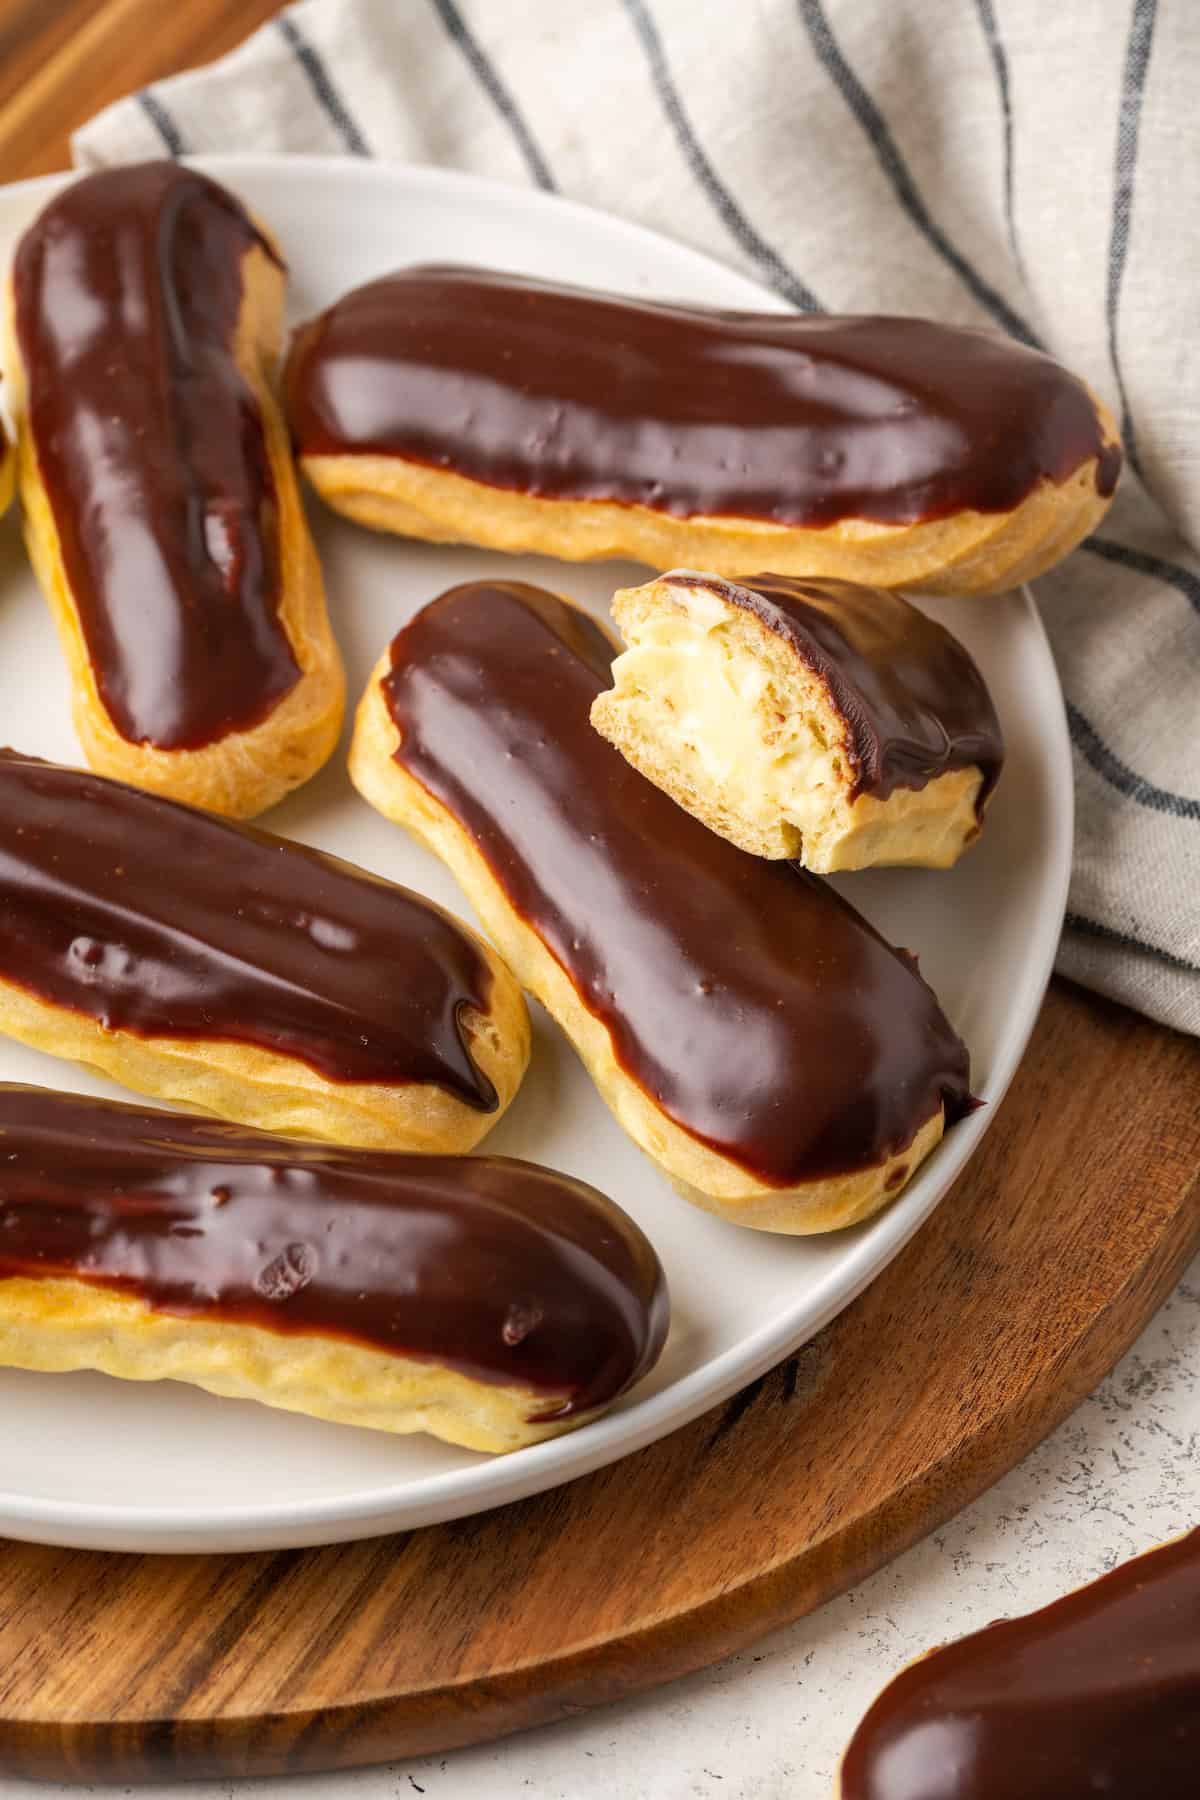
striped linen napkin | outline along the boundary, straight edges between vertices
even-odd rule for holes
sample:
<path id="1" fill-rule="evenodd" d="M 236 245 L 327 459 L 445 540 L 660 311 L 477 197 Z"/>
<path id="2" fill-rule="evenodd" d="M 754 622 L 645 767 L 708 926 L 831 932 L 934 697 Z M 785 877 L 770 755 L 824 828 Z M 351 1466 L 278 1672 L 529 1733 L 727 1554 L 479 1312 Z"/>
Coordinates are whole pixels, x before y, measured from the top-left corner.
<path id="1" fill-rule="evenodd" d="M 1099 532 L 1037 587 L 1068 701 L 1077 791 L 1075 864 L 1059 971 L 1180 1029 L 1200 1033 L 1200 558 L 1200 165 L 1192 123 L 1200 80 L 1200 36 L 1188 0 L 736 0 L 301 0 L 220 62 L 151 87 L 109 108 L 75 136 L 75 160 L 87 168 L 154 155 L 227 150 L 331 151 L 453 166 L 559 192 L 632 217 L 740 266 L 802 310 L 913 312 L 1002 330 L 1058 354 L 1110 401 L 1121 423 L 1129 461 L 1117 500 Z"/>

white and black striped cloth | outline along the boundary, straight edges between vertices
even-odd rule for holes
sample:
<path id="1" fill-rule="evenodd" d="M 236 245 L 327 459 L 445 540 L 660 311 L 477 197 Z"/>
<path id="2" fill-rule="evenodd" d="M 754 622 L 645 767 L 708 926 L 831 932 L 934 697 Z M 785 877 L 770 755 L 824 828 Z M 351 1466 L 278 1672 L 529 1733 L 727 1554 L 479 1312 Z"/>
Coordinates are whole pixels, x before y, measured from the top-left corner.
<path id="1" fill-rule="evenodd" d="M 1196 0 L 380 0 L 302 0 L 218 64 L 159 84 L 110 108 L 75 137 L 76 160 L 86 167 L 158 154 L 229 150 L 328 151 L 450 165 L 554 190 L 623 213 L 742 266 L 801 309 L 905 311 L 994 326 L 1057 353 L 1109 398 L 1121 420 L 1130 465 L 1103 529 L 1037 588 L 1068 699 L 1079 799 L 1076 858 L 1060 971 L 1177 1027 L 1200 1033 L 1200 559 L 1200 171 L 1195 124 L 1200 62 Z"/>

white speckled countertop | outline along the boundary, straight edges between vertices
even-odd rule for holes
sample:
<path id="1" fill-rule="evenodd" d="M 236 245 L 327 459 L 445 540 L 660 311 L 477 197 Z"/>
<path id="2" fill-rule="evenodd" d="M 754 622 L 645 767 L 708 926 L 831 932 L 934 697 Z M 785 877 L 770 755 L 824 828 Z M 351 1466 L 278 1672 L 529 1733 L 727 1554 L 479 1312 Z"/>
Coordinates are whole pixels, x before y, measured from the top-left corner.
<path id="1" fill-rule="evenodd" d="M 1147 1547 L 1200 1521 L 1200 1258 L 1112 1376 L 1053 1436 L 977 1503 L 861 1587 L 738 1657 L 644 1697 L 478 1749 L 346 1775 L 237 1783 L 172 1784 L 137 1791 L 148 1800 L 398 1800 L 422 1792 L 431 1800 L 826 1800 L 843 1744 L 875 1691 L 898 1667 L 922 1649 L 1006 1614 L 1030 1610 Z M 3 1800 L 66 1800 L 79 1794 L 128 1795 L 132 1789 L 50 1787 L 9 1781 L 0 1784 Z"/>

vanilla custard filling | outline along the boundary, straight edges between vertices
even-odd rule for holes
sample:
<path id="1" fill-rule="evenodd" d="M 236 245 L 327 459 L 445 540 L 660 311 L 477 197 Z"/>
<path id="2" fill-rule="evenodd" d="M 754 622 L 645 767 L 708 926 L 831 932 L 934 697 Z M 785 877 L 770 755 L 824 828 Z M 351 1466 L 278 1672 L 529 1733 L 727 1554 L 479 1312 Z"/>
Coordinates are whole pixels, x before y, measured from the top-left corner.
<path id="1" fill-rule="evenodd" d="M 687 610 L 675 609 L 643 623 L 612 669 L 616 698 L 636 718 L 640 713 L 663 749 L 692 768 L 697 783 L 715 790 L 728 810 L 770 831 L 782 819 L 805 834 L 828 823 L 829 810 L 846 796 L 847 773 L 842 745 L 828 742 L 819 712 L 824 693 L 814 693 L 810 710 L 783 712 L 767 669 L 733 640 L 727 608 L 701 589 L 688 594 Z"/>

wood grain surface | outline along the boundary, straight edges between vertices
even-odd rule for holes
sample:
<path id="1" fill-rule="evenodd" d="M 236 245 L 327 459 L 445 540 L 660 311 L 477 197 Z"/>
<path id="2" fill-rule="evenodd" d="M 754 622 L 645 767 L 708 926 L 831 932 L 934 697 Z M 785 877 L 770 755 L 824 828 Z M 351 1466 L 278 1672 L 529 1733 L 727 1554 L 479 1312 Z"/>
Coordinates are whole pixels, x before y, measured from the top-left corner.
<path id="1" fill-rule="evenodd" d="M 1147 1320 L 1200 1240 L 1200 1046 L 1056 982 L 1011 1092 L 976 1162 L 902 1257 L 814 1343 L 720 1409 L 634 1458 L 543 1497 L 457 1524 L 338 1549 L 225 1558 L 124 1558 L 0 1543 L 0 1769 L 14 1773 L 132 1781 L 166 1773 L 227 1775 L 342 1766 L 450 1747 L 563 1716 L 700 1667 L 840 1592 L 952 1514 L 1022 1456 L 1096 1384 Z M 267 0 L 0 0 L 0 180 L 9 181 L 67 164 L 69 131 L 119 94 L 230 48 L 276 8 Z"/>
<path id="2" fill-rule="evenodd" d="M 69 134 L 107 104 L 148 83 L 226 53 L 279 8 L 279 0 L 0 0 L 0 181 L 7 182 L 69 166 Z"/>

